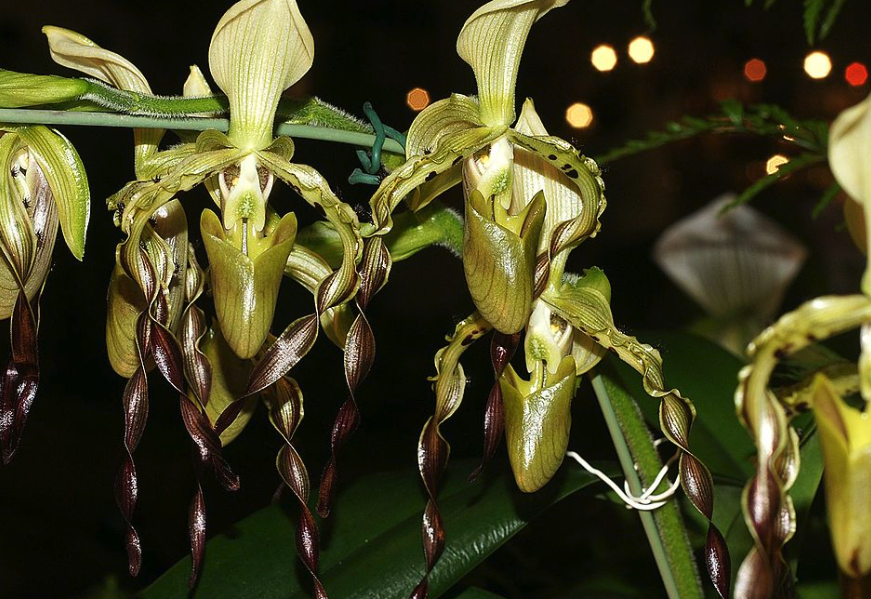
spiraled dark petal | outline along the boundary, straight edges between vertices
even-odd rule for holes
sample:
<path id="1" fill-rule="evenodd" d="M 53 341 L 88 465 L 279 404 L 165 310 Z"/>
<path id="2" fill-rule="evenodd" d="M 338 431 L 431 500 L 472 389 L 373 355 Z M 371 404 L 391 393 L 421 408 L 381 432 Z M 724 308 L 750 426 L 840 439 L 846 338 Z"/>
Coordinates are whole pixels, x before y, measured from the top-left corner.
<path id="1" fill-rule="evenodd" d="M 316 295 L 316 304 L 318 313 L 322 313 L 331 307 L 340 303 L 348 299 L 354 288 L 348 286 L 347 282 L 342 279 L 338 271 L 335 271 L 323 280 L 319 286 Z"/>
<path id="2" fill-rule="evenodd" d="M 721 598 L 726 599 L 729 597 L 731 568 L 731 560 L 726 543 L 722 535 L 717 528 L 710 527 L 707 534 L 705 550 L 706 565 L 712 581 Z"/>
<path id="3" fill-rule="evenodd" d="M 205 406 L 208 402 L 211 392 L 212 368 L 208 359 L 199 347 L 200 341 L 206 333 L 207 329 L 204 313 L 192 303 L 186 310 L 182 318 L 181 341 L 185 372 L 193 387 L 195 393 L 201 404 Z"/>
<path id="4" fill-rule="evenodd" d="M 311 575 L 314 587 L 314 594 L 317 599 L 327 599 L 327 595 L 317 575 L 319 558 L 319 537 L 316 522 L 307 504 L 309 492 L 309 478 L 304 464 L 291 442 L 295 429 L 299 422 L 299 416 L 302 412 L 302 393 L 296 382 L 284 376 L 265 391 L 264 398 L 270 410 L 270 421 L 286 441 L 277 454 L 276 466 L 283 481 L 296 497 L 300 511 L 296 539 L 297 551 L 301 561 Z"/>
<path id="5" fill-rule="evenodd" d="M 145 428 L 148 414 L 148 386 L 146 374 L 142 369 L 138 369 L 128 381 L 123 395 L 122 402 L 124 411 L 125 427 L 124 441 L 126 446 L 130 448 L 137 447 Z"/>
<path id="6" fill-rule="evenodd" d="M 484 426 L 484 450 L 481 463 L 468 477 L 469 482 L 476 480 L 484 470 L 495 454 L 504 433 L 504 407 L 501 386 L 497 381 L 491 388 L 485 409 Z"/>
<path id="7" fill-rule="evenodd" d="M 380 290 L 387 281 L 392 263 L 391 257 L 381 237 L 375 237 L 367 240 L 360 266 L 360 287 L 355 298 L 362 311 L 366 309 L 373 296 Z"/>
<path id="8" fill-rule="evenodd" d="M 39 292 L 32 298 L 37 310 L 33 310 L 24 291 L 20 289 L 11 319 L 11 343 L 12 355 L 5 371 L 0 391 L 4 396 L 0 402 L 0 441 L 3 463 L 8 465 L 17 450 L 24 427 L 35 398 L 39 383 L 38 345 L 37 341 Z"/>
<path id="9" fill-rule="evenodd" d="M 533 299 L 538 298 L 546 289 L 550 274 L 550 261 L 547 253 L 542 253 L 537 258 L 533 275 Z"/>
<path id="10" fill-rule="evenodd" d="M 513 357 L 519 344 L 520 338 L 520 333 L 508 335 L 495 330 L 490 349 L 491 364 L 497 379 L 502 375 L 507 365 Z"/>
<path id="11" fill-rule="evenodd" d="M 361 381 L 368 375 L 374 361 L 376 350 L 374 335 L 366 317 L 362 313 L 357 316 L 348 333 L 344 354 L 344 361 L 346 381 L 350 390 L 356 390 Z"/>
<path id="12" fill-rule="evenodd" d="M 180 393 L 184 393 L 184 364 L 182 351 L 178 343 L 169 331 L 161 324 L 155 323 L 152 328 L 151 347 L 155 361 L 159 370 L 166 380 Z"/>
<path id="13" fill-rule="evenodd" d="M 133 454 L 143 433 L 148 413 L 148 386 L 145 372 L 141 364 L 125 387 L 123 399 L 125 425 L 124 442 L 126 456 L 115 482 L 115 494 L 116 502 L 126 522 L 125 544 L 128 555 L 128 565 L 131 576 L 137 576 L 141 565 L 141 545 L 139 537 L 132 523 L 132 518 L 138 498 L 138 483 Z"/>
<path id="14" fill-rule="evenodd" d="M 198 482 L 196 491 L 190 505 L 189 512 L 189 522 L 188 526 L 192 557 L 192 567 L 189 582 L 189 588 L 192 589 L 195 585 L 201 568 L 205 550 L 206 524 L 205 502 L 201 485 Z"/>
<path id="15" fill-rule="evenodd" d="M 520 332 L 510 335 L 498 331 L 494 331 L 490 349 L 491 364 L 494 371 L 494 383 L 489 394 L 485 410 L 484 427 L 484 450 L 481 463 L 468 477 L 470 482 L 477 479 L 492 459 L 501 440 L 504 430 L 504 407 L 501 387 L 499 380 L 508 364 L 513 357 L 520 342 Z"/>
<path id="16" fill-rule="evenodd" d="M 658 351 L 617 329 L 611 313 L 609 300 L 601 291 L 591 288 L 565 286 L 556 293 L 546 292 L 543 299 L 560 316 L 599 345 L 611 351 L 640 374 L 645 391 L 651 396 L 660 398 L 660 420 L 662 433 L 681 450 L 680 469 L 683 489 L 693 505 L 708 521 L 708 540 L 722 539 L 711 520 L 713 509 L 713 481 L 710 473 L 701 461 L 691 453 L 688 440 L 695 413 L 691 401 L 681 396 L 677 390 L 666 387 L 662 370 L 662 359 Z M 708 547 L 706 558 L 709 574 L 719 593 L 727 593 L 730 565 L 725 544 L 719 543 Z M 573 224 L 563 229 L 557 228 L 552 239 L 551 255 L 556 254 L 561 244 L 568 248 L 579 230 Z M 712 563 L 716 559 L 722 560 L 717 564 Z"/>
<path id="17" fill-rule="evenodd" d="M 374 334 L 364 313 L 372 298 L 383 286 L 387 280 L 392 263 L 390 255 L 381 237 L 369 238 L 365 243 L 360 266 L 360 287 L 355 298 L 359 313 L 350 327 L 345 341 L 344 356 L 345 377 L 349 392 L 349 396 L 341 407 L 334 422 L 331 437 L 331 454 L 323 470 L 319 487 L 319 497 L 317 509 L 320 516 L 326 518 L 330 512 L 336 489 L 338 453 L 354 432 L 359 424 L 360 415 L 355 396 L 359 386 L 368 374 L 374 362 L 376 348 Z"/>
<path id="18" fill-rule="evenodd" d="M 316 340 L 319 324 L 319 319 L 315 313 L 298 319 L 289 325 L 268 349 L 253 370 L 249 381 L 246 395 L 251 395 L 260 391 L 271 385 L 287 373 L 311 348 Z"/>
<path id="19" fill-rule="evenodd" d="M 233 472 L 221 454 L 221 443 L 218 434 L 209 422 L 207 417 L 200 410 L 188 397 L 183 394 L 180 397 L 180 407 L 184 423 L 190 437 L 196 446 L 201 464 L 214 473 L 219 483 L 226 489 L 232 491 L 239 490 L 239 477 Z"/>

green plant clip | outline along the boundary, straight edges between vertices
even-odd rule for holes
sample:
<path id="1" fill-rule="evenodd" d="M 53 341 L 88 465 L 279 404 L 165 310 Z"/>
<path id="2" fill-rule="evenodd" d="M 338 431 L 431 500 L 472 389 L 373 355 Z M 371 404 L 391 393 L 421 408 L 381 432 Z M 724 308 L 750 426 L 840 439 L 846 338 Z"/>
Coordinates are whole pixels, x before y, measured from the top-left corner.
<path id="1" fill-rule="evenodd" d="M 406 137 L 394 128 L 384 125 L 375 111 L 371 103 L 367 101 L 363 106 L 363 112 L 370 122 L 375 134 L 375 139 L 369 152 L 357 149 L 356 154 L 364 169 L 356 168 L 348 178 L 349 184 L 363 184 L 376 185 L 380 184 L 381 178 L 378 174 L 381 168 L 381 153 L 386 139 L 390 138 L 405 147 Z"/>

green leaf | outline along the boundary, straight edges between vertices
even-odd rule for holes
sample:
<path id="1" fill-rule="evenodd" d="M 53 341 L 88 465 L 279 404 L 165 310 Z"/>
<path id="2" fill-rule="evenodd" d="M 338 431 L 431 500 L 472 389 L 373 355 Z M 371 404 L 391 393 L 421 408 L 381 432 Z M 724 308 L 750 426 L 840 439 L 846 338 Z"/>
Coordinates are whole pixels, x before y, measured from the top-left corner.
<path id="1" fill-rule="evenodd" d="M 819 21 L 826 4 L 828 0 L 804 0 L 804 12 L 803 17 L 805 32 L 808 44 L 813 44 L 815 40 Z"/>
<path id="2" fill-rule="evenodd" d="M 634 399 L 620 384 L 604 373 L 593 378 L 593 387 L 606 419 L 632 493 L 638 496 L 650 484 L 663 465 L 658 455 L 648 428 L 644 423 Z M 639 510 L 639 515 L 657 564 L 668 597 L 672 599 L 701 599 L 703 595 L 697 569 L 681 515 L 676 501 L 671 501 L 653 512 Z M 663 481 L 655 491 L 662 492 L 668 487 L 669 481 Z"/>
<path id="3" fill-rule="evenodd" d="M 340 494 L 333 517 L 321 528 L 324 532 L 320 566 L 321 579 L 331 596 L 346 599 L 405 599 L 424 574 L 424 559 L 420 535 L 421 517 L 425 499 L 417 474 L 410 468 L 398 472 L 380 473 L 359 479 Z M 557 501 L 592 484 L 598 480 L 576 467 L 563 468 L 543 492 L 528 495 L 517 491 L 509 471 L 468 484 L 466 476 L 478 463 L 469 460 L 452 462 L 439 498 L 447 532 L 447 548 L 430 577 L 430 598 L 437 598 L 492 552 L 529 523 L 532 518 Z M 212 599 L 250 597 L 261 599 L 309 599 L 308 578 L 295 556 L 295 523 L 277 506 L 266 508 L 241 521 L 227 533 L 208 541 L 205 563 L 196 590 L 190 597 Z M 184 599 L 188 597 L 187 581 L 191 559 L 184 558 L 141 594 L 144 599 Z M 614 466 L 603 468 L 613 474 Z"/>
<path id="4" fill-rule="evenodd" d="M 814 207 L 812 213 L 812 217 L 815 219 L 828 207 L 837 195 L 841 192 L 841 186 L 837 183 L 833 183 L 824 191 L 817 203 Z"/>
<path id="5" fill-rule="evenodd" d="M 449 599 L 505 599 L 504 597 L 479 588 L 473 588 L 468 588 L 455 596 L 453 596 Z"/>
<path id="6" fill-rule="evenodd" d="M 693 452 L 710 468 L 715 477 L 726 478 L 742 483 L 753 473 L 755 448 L 750 438 L 736 417 L 734 399 L 738 371 L 745 363 L 709 340 L 691 334 L 678 332 L 644 333 L 649 340 L 654 340 L 662 350 L 665 379 L 669 385 L 680 389 L 682 393 L 693 401 L 697 411 L 693 434 L 690 441 Z M 642 387 L 636 372 L 618 360 L 611 358 L 621 380 L 631 394 L 637 397 L 644 397 Z M 639 406 L 650 424 L 659 427 L 658 402 L 640 401 Z"/>

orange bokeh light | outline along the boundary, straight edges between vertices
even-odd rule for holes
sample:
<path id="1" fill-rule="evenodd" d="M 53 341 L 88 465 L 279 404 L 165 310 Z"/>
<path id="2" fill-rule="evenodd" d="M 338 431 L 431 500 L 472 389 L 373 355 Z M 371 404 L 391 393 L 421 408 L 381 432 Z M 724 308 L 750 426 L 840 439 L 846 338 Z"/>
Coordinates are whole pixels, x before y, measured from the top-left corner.
<path id="1" fill-rule="evenodd" d="M 866 84 L 868 77 L 868 71 L 865 65 L 859 62 L 853 62 L 845 69 L 845 80 L 852 86 L 857 87 Z"/>
<path id="2" fill-rule="evenodd" d="M 407 104 L 413 111 L 420 111 L 427 107 L 430 103 L 430 98 L 429 93 L 424 88 L 417 87 L 407 92 Z"/>
<path id="3" fill-rule="evenodd" d="M 744 75 L 746 79 L 752 82 L 759 82 L 763 80 L 767 73 L 767 68 L 765 63 L 762 59 L 754 58 L 747 61 L 744 66 Z"/>

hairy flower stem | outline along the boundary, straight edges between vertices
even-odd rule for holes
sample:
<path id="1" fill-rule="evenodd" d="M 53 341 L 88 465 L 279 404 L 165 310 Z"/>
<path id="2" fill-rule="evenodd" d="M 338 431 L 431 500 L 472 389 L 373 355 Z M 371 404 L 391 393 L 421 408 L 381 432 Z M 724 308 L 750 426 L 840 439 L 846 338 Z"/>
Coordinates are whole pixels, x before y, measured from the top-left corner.
<path id="1" fill-rule="evenodd" d="M 592 378 L 592 384 L 601 408 L 632 495 L 639 496 L 644 490 L 643 485 L 652 482 L 662 467 L 662 462 L 653 443 L 650 433 L 637 406 L 632 398 L 607 376 L 598 374 Z M 702 599 L 703 595 L 696 566 L 676 502 L 671 501 L 654 512 L 640 511 L 639 515 L 668 595 L 669 599 Z M 667 480 L 662 482 L 658 491 L 664 490 L 670 484 Z"/>
<path id="2" fill-rule="evenodd" d="M 145 128 L 199 131 L 214 129 L 224 132 L 229 131 L 229 120 L 222 118 L 188 117 L 178 118 L 131 115 L 106 112 L 66 111 L 23 109 L 0 109 L 0 123 L 56 125 L 71 125 L 125 128 Z M 371 147 L 375 140 L 375 135 L 358 131 L 352 131 L 324 126 L 284 123 L 280 123 L 275 130 L 278 135 L 287 135 L 293 138 L 301 138 L 348 144 L 363 147 Z M 391 139 L 384 141 L 383 151 L 404 155 L 404 150 L 399 143 Z"/>

